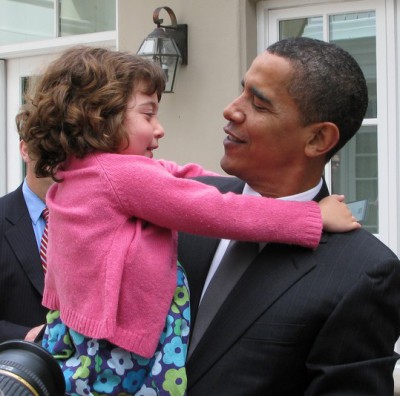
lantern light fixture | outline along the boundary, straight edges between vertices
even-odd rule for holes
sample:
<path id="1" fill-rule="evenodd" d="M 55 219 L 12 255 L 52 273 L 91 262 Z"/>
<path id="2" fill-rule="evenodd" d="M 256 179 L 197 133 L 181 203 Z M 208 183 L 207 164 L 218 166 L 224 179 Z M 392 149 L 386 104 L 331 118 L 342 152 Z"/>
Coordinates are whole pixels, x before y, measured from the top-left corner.
<path id="1" fill-rule="evenodd" d="M 167 7 L 157 7 L 153 13 L 153 22 L 158 26 L 143 41 L 139 48 L 137 54 L 158 63 L 165 72 L 166 80 L 166 84 L 165 93 L 170 93 L 174 92 L 174 86 L 177 73 L 181 65 L 187 65 L 187 24 L 177 24 L 177 20 L 175 15 L 171 8 Z M 163 21 L 159 16 L 161 10 L 165 10 L 168 14 L 172 24 L 167 26 L 162 25 Z"/>

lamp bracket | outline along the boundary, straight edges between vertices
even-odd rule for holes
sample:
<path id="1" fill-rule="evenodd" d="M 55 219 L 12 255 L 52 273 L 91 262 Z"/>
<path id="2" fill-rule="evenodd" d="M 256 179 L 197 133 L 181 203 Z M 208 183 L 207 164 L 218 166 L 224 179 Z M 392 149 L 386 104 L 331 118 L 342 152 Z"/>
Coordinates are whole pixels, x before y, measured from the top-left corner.
<path id="1" fill-rule="evenodd" d="M 187 41 L 188 31 L 187 24 L 177 24 L 177 20 L 175 15 L 173 11 L 170 7 L 165 6 L 156 8 L 153 13 L 153 21 L 157 26 L 168 30 L 168 33 L 172 39 L 173 38 L 177 45 L 181 53 L 182 57 L 182 65 L 187 65 L 188 61 L 188 39 Z M 162 25 L 163 21 L 159 16 L 160 11 L 164 9 L 169 15 L 171 21 L 171 25 L 164 26 Z"/>

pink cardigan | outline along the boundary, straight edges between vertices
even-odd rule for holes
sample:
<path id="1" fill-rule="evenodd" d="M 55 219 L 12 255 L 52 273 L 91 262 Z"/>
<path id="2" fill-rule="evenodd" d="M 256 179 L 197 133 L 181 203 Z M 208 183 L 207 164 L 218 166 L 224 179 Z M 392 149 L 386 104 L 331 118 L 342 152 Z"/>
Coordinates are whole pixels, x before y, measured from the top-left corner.
<path id="1" fill-rule="evenodd" d="M 106 339 L 122 348 L 147 358 L 154 355 L 176 285 L 177 230 L 214 237 L 243 240 L 283 242 L 314 248 L 318 245 L 322 229 L 320 210 L 315 202 L 286 202 L 274 199 L 219 193 L 217 189 L 186 178 L 207 174 L 200 166 L 191 164 L 181 167 L 172 162 L 155 160 L 140 156 L 94 153 L 82 159 L 70 159 L 58 176 L 64 180 L 51 186 L 46 200 L 50 211 L 49 227 L 48 264 L 43 301 L 47 308 L 60 311 L 63 322 L 69 327 L 89 337 Z"/>

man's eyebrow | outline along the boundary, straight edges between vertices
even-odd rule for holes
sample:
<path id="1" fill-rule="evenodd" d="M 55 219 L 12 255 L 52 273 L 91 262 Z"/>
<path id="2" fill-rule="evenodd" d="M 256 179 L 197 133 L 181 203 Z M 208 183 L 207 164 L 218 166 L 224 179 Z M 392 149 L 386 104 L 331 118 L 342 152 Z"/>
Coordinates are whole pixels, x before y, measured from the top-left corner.
<path id="1" fill-rule="evenodd" d="M 255 87 L 251 87 L 249 88 L 251 93 L 260 100 L 264 102 L 272 105 L 272 101 Z M 243 79 L 241 82 L 242 87 L 244 88 L 245 84 Z"/>
<path id="2" fill-rule="evenodd" d="M 250 90 L 254 96 L 258 98 L 260 100 L 268 104 L 272 105 L 272 101 L 266 96 L 261 92 L 255 88 L 253 87 L 251 87 Z"/>

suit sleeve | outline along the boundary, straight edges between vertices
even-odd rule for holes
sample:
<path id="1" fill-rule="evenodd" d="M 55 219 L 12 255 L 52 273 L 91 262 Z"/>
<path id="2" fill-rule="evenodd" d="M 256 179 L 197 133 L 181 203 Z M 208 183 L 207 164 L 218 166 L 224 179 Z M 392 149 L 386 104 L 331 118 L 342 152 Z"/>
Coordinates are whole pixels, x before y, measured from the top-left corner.
<path id="1" fill-rule="evenodd" d="M 31 329 L 31 327 L 28 327 L 20 325 L 7 321 L 4 320 L 0 320 L 0 342 L 2 342 L 13 339 L 24 339 L 27 334 Z"/>
<path id="2" fill-rule="evenodd" d="M 399 261 L 394 258 L 380 263 L 371 270 L 362 274 L 352 288 L 339 302 L 317 336 L 307 360 L 310 381 L 305 396 L 340 395 L 364 396 L 369 395 L 393 395 L 393 368 L 398 357 L 394 350 L 394 345 L 399 336 L 400 322 L 400 268 Z"/>

